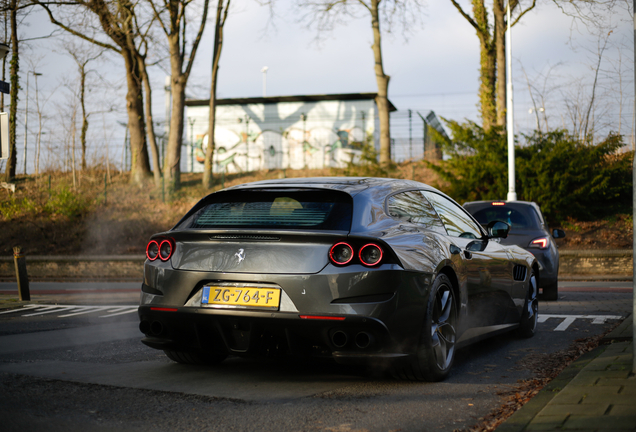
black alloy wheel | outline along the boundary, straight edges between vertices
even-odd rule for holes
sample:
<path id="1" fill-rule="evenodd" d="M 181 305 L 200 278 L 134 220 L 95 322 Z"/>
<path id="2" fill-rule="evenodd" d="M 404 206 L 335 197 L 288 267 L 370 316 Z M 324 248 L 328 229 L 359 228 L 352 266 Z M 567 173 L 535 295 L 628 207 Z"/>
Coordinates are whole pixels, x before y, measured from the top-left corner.
<path id="1" fill-rule="evenodd" d="M 435 291 L 432 312 L 429 307 L 431 346 L 432 352 L 435 362 L 435 366 L 436 372 L 447 373 L 452 365 L 454 358 L 456 335 L 456 307 L 454 295 L 450 281 L 447 283 L 440 284 Z M 433 291 L 430 296 L 433 298 Z"/>
<path id="2" fill-rule="evenodd" d="M 519 336 L 525 338 L 531 338 L 536 332 L 538 317 L 538 284 L 534 272 L 531 272 L 528 281 L 528 287 L 526 299 L 523 310 L 518 331 Z"/>
<path id="3" fill-rule="evenodd" d="M 394 377 L 404 379 L 435 382 L 443 380 L 448 376 L 455 358 L 455 351 L 457 324 L 457 302 L 451 281 L 446 275 L 440 274 L 435 280 L 431 288 L 430 292 L 417 355 L 410 364 L 400 367 L 393 367 L 392 372 Z"/>

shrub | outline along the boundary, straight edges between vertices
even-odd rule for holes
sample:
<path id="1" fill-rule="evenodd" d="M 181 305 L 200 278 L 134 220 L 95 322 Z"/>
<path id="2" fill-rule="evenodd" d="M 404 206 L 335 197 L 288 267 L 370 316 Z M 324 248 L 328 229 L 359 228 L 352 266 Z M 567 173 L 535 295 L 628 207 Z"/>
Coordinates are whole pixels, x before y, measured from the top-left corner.
<path id="1" fill-rule="evenodd" d="M 632 164 L 633 152 L 616 153 L 623 145 L 621 135 L 611 134 L 600 143 L 593 145 L 583 143 L 563 130 L 544 134 L 536 133 L 527 138 L 527 146 L 516 149 L 516 164 L 518 171 L 516 184 L 520 191 L 522 199 L 539 203 L 543 210 L 554 220 L 560 221 L 570 217 L 582 220 L 605 217 L 617 213 L 631 212 L 632 178 Z"/>
<path id="2" fill-rule="evenodd" d="M 611 134 L 600 143 L 595 145 L 584 143 L 562 130 L 545 133 L 536 132 L 530 136 L 523 136 L 526 144 L 515 147 L 516 175 L 515 189 L 519 200 L 534 201 L 539 204 L 549 220 L 558 222 L 570 217 L 582 220 L 603 217 L 611 214 L 631 212 L 632 176 L 632 164 L 633 152 L 617 153 L 623 144 L 621 135 Z M 508 187 L 507 139 L 501 128 L 493 127 L 489 132 L 472 122 L 462 124 L 452 121 L 446 121 L 454 137 L 452 141 L 444 140 L 443 151 L 451 158 L 437 165 L 429 164 L 449 185 L 439 187 L 460 202 L 479 200 L 506 199 Z"/>
<path id="3" fill-rule="evenodd" d="M 75 193 L 67 188 L 63 188 L 54 192 L 50 200 L 45 204 L 44 209 L 47 213 L 63 216 L 70 218 L 76 218 L 87 214 L 90 209 L 91 200 L 81 194 Z"/>

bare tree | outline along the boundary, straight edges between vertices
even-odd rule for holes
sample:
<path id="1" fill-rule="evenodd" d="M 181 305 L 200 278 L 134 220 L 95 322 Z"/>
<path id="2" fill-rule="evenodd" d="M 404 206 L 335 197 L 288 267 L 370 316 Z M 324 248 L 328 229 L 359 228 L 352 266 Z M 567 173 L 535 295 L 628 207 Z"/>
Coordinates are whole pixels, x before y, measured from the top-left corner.
<path id="1" fill-rule="evenodd" d="M 145 103 L 146 125 L 148 136 L 148 141 L 151 151 L 153 166 L 153 173 L 155 184 L 155 186 L 159 187 L 161 183 L 161 179 L 162 175 L 158 149 L 154 126 L 152 110 L 152 90 L 147 70 L 146 59 L 148 48 L 148 44 L 145 39 L 143 43 L 144 49 L 144 54 L 140 53 L 140 60 L 139 60 L 141 76 L 145 93 Z"/>
<path id="2" fill-rule="evenodd" d="M 372 49 L 374 58 L 374 71 L 378 90 L 376 100 L 380 125 L 380 164 L 384 166 L 391 161 L 391 141 L 389 115 L 388 88 L 390 77 L 385 73 L 381 46 L 382 36 L 381 24 L 386 27 L 385 32 L 390 32 L 393 24 L 398 23 L 406 30 L 415 22 L 419 20 L 422 3 L 418 0 L 355 0 L 347 2 L 346 0 L 298 0 L 299 6 L 307 10 L 303 19 L 316 27 L 319 32 L 329 31 L 337 24 L 345 23 L 347 19 L 353 17 L 357 18 L 362 11 L 370 20 L 373 37 Z"/>
<path id="3" fill-rule="evenodd" d="M 506 119 L 506 75 L 505 34 L 508 24 L 506 16 L 508 5 L 513 13 L 511 26 L 515 26 L 528 12 L 534 9 L 537 4 L 537 0 L 494 0 L 487 2 L 483 0 L 471 0 L 472 15 L 467 12 L 468 8 L 461 6 L 462 0 L 450 0 L 461 15 L 475 30 L 480 41 L 480 72 L 479 105 L 484 129 L 488 129 L 494 125 L 505 127 Z M 606 19 L 607 12 L 618 4 L 624 4 L 623 0 L 572 0 L 567 2 L 556 0 L 546 0 L 545 3 L 553 3 L 565 14 L 573 18 L 573 25 L 579 22 L 583 23 L 586 27 L 594 29 L 605 28 L 607 24 Z"/>
<path id="4" fill-rule="evenodd" d="M 97 50 L 88 48 L 73 41 L 64 41 L 64 50 L 71 56 L 77 65 L 79 77 L 79 85 L 78 96 L 80 104 L 82 119 L 82 125 L 80 131 L 81 161 L 81 169 L 86 170 L 87 166 L 86 159 L 87 139 L 86 141 L 89 124 L 88 120 L 90 115 L 86 109 L 86 87 L 87 75 L 94 70 L 87 69 L 88 64 L 93 61 L 98 59 L 104 52 L 103 48 Z"/>
<path id="5" fill-rule="evenodd" d="M 138 14 L 138 3 L 128 0 L 60 0 L 50 1 L 32 0 L 45 9 L 52 23 L 60 27 L 69 33 L 98 46 L 119 54 L 122 58 L 125 66 L 127 87 L 126 102 L 131 151 L 131 181 L 141 185 L 150 174 L 150 166 L 146 142 L 146 130 L 143 101 L 142 78 L 139 49 L 141 41 L 140 35 L 145 33 L 144 28 L 152 24 L 152 20 L 141 20 Z"/>
<path id="6" fill-rule="evenodd" d="M 168 183 L 169 190 L 178 190 L 180 186 L 180 163 L 184 126 L 185 90 L 193 65 L 207 19 L 209 0 L 203 0 L 200 10 L 195 13 L 201 17 L 199 22 L 198 29 L 194 35 L 189 47 L 187 43 L 189 12 L 194 16 L 193 6 L 193 0 L 147 0 L 154 13 L 154 17 L 158 22 L 166 36 L 170 60 L 172 107 L 167 151 L 164 169 L 164 176 Z"/>
<path id="7" fill-rule="evenodd" d="M 449 0 L 459 12 L 475 30 L 480 42 L 480 72 L 479 105 L 484 129 L 489 130 L 493 125 L 505 126 L 506 118 L 506 75 L 505 34 L 507 26 L 506 12 L 508 5 L 505 0 L 493 0 L 490 12 L 485 0 L 472 0 L 472 16 L 459 4 L 459 0 Z M 517 16 L 513 19 L 512 26 L 518 23 L 522 17 L 536 6 L 536 0 L 534 0 L 524 8 L 520 4 L 521 0 L 509 0 L 511 11 L 518 11 Z M 491 25 L 490 16 L 494 17 Z"/>
<path id="8" fill-rule="evenodd" d="M 208 146 L 206 150 L 202 183 L 205 188 L 212 188 L 212 181 L 213 159 L 215 148 L 215 139 L 214 134 L 216 119 L 216 100 L 218 71 L 223 41 L 223 30 L 226 21 L 231 0 L 217 0 L 217 11 L 215 25 L 215 31 L 212 62 L 209 112 Z"/>

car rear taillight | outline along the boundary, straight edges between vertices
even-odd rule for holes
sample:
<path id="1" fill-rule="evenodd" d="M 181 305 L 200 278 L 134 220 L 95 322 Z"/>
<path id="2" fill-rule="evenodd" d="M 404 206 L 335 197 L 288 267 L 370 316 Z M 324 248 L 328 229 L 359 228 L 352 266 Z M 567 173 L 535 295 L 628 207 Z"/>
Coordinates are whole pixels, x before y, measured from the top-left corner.
<path id="1" fill-rule="evenodd" d="M 359 254 L 359 258 L 362 263 L 367 266 L 373 266 L 378 264 L 381 260 L 383 255 L 382 250 L 378 245 L 374 244 L 366 244 L 360 249 Z"/>
<path id="2" fill-rule="evenodd" d="M 163 261 L 167 261 L 171 256 L 173 252 L 173 246 L 170 240 L 166 239 L 160 243 L 159 252 L 159 258 Z"/>
<path id="3" fill-rule="evenodd" d="M 546 249 L 548 246 L 549 242 L 547 237 L 543 237 L 532 240 L 528 246 L 530 248 Z"/>
<path id="4" fill-rule="evenodd" d="M 150 261 L 154 261 L 159 255 L 159 245 L 156 240 L 151 240 L 148 244 L 146 249 L 146 253 L 147 257 Z"/>
<path id="5" fill-rule="evenodd" d="M 340 265 L 344 265 L 349 263 L 352 259 L 354 255 L 353 248 L 349 244 L 344 242 L 340 242 L 333 245 L 329 252 L 329 256 L 333 263 Z"/>
<path id="6" fill-rule="evenodd" d="M 505 204 L 505 202 L 492 202 L 491 205 L 496 206 L 504 206 Z"/>
<path id="7" fill-rule="evenodd" d="M 174 251 L 174 242 L 170 239 L 159 239 L 155 240 L 151 240 L 148 244 L 146 250 L 146 256 L 150 261 L 154 261 L 158 258 L 162 261 L 168 261 L 172 255 Z"/>

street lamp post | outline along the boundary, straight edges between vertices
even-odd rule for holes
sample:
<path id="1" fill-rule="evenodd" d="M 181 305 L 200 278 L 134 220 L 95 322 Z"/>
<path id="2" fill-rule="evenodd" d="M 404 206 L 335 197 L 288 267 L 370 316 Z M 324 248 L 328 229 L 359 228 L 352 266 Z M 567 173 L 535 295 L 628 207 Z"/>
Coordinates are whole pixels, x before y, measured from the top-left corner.
<path id="1" fill-rule="evenodd" d="M 507 102 L 506 107 L 507 121 L 508 155 L 508 188 L 507 201 L 517 201 L 517 196 L 515 186 L 515 159 L 514 136 L 513 96 L 512 73 L 512 62 L 511 47 L 512 43 L 511 34 L 511 17 L 510 2 L 508 2 L 507 9 L 507 22 L 508 26 L 506 36 L 507 80 Z"/>

